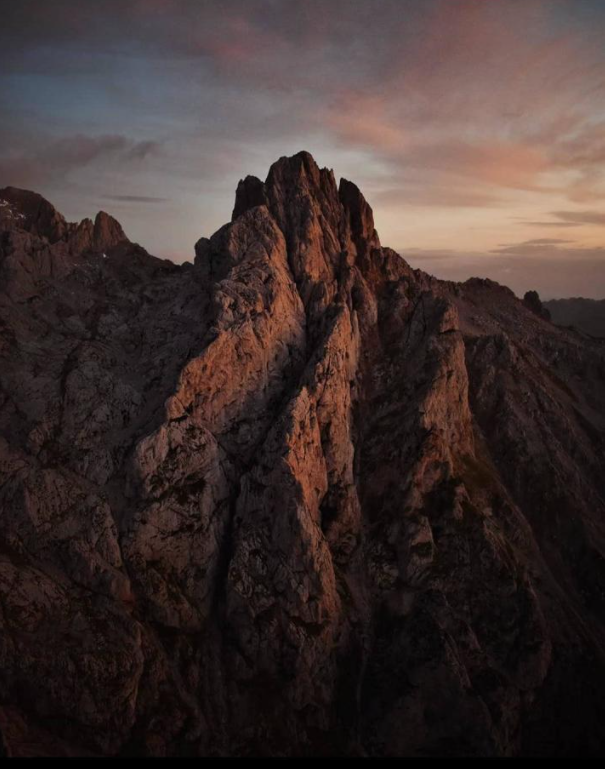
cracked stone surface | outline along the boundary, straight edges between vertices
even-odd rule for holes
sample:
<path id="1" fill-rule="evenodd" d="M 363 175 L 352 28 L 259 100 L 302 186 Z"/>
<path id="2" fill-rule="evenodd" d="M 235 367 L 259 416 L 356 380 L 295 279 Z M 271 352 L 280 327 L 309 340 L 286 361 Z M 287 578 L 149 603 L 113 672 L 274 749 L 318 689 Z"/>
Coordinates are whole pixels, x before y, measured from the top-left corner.
<path id="1" fill-rule="evenodd" d="M 0 190 L 0 749 L 5 755 L 506 756 L 600 755 L 604 750 L 602 725 L 605 713 L 605 341 L 551 323 L 537 305 L 486 279 L 447 284 L 410 267 L 401 256 L 380 244 L 370 207 L 352 181 L 339 182 L 304 152 L 273 164 L 265 182 L 248 176 L 238 185 L 232 221 L 195 245 L 195 263 L 179 265 L 150 256 L 106 212 L 72 225 L 39 195 L 10 187 Z"/>

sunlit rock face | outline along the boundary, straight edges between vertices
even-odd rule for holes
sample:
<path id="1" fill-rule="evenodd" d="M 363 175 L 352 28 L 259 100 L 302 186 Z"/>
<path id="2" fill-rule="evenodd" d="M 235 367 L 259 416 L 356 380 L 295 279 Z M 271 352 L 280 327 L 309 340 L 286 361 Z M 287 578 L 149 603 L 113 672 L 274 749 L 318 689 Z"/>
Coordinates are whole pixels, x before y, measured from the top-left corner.
<path id="1" fill-rule="evenodd" d="M 392 250 L 381 247 L 370 208 L 357 187 L 301 154 L 276 161 L 264 182 L 249 176 L 239 184 L 232 222 L 196 244 L 195 264 L 177 265 L 151 257 L 107 214 L 71 225 L 41 196 L 9 187 L 0 192 L 0 734 L 7 755 L 268 755 L 487 756 L 599 754 L 604 749 L 605 345 L 555 325 L 503 287 L 485 279 L 446 284 L 412 268 Z"/>

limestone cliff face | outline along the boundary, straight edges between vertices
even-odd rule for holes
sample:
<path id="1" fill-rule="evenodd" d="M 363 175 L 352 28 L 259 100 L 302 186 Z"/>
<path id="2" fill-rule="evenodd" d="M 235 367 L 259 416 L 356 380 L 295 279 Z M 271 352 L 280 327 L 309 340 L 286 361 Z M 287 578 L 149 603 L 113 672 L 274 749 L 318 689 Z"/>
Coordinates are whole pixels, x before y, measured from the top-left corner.
<path id="1" fill-rule="evenodd" d="M 605 346 L 550 324 L 497 284 L 478 280 L 448 285 L 411 268 L 396 253 L 380 245 L 369 206 L 355 185 L 319 168 L 307 152 L 274 163 L 265 182 L 248 176 L 238 187 L 232 222 L 196 244 L 195 265 L 176 266 L 147 255 L 106 213 L 72 226 L 38 195 L 8 188 L 0 191 L 0 731 L 8 755 L 545 755 L 602 753 L 605 670 Z"/>

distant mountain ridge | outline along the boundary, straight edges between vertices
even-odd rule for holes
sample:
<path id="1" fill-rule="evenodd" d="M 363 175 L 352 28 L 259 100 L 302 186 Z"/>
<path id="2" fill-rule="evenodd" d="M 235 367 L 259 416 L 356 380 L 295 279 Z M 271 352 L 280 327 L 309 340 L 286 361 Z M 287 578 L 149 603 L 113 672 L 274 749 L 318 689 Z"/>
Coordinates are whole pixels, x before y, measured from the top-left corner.
<path id="1" fill-rule="evenodd" d="M 605 299 L 598 300 L 575 297 L 573 298 L 550 300 L 542 303 L 550 311 L 553 323 L 563 326 L 572 326 L 593 336 L 605 338 Z"/>
<path id="2" fill-rule="evenodd" d="M 5 187 L 0 193 L 0 749 L 5 755 L 203 756 L 601 756 L 605 743 L 605 343 L 547 321 L 536 294 L 520 302 L 508 288 L 477 277 L 459 285 L 434 279 L 379 243 L 371 208 L 353 182 L 339 181 L 304 152 L 274 162 L 265 181 L 248 176 L 238 185 L 232 221 L 195 244 L 195 262 L 178 265 L 148 255 L 106 214 L 72 225 L 37 194 Z"/>

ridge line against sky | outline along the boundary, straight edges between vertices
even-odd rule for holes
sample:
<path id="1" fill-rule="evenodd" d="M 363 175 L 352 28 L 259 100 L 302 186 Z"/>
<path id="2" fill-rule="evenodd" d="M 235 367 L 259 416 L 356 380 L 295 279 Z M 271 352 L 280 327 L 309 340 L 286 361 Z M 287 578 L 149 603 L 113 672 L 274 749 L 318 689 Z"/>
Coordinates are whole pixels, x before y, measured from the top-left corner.
<path id="1" fill-rule="evenodd" d="M 382 242 L 395 248 L 412 263 L 444 278 L 463 279 L 477 273 L 506 283 L 519 293 L 534 287 L 545 297 L 577 295 L 605 297 L 605 2 L 598 0 L 363 0 L 101 0 L 91 4 L 76 0 L 1 0 L 3 25 L 0 29 L 0 184 L 26 187 L 43 193 L 70 219 L 77 220 L 108 207 L 130 235 L 155 254 L 179 261 L 192 258 L 194 242 L 229 220 L 237 180 L 250 173 L 264 178 L 273 160 L 306 149 L 319 163 L 356 182 L 372 206 Z"/>

